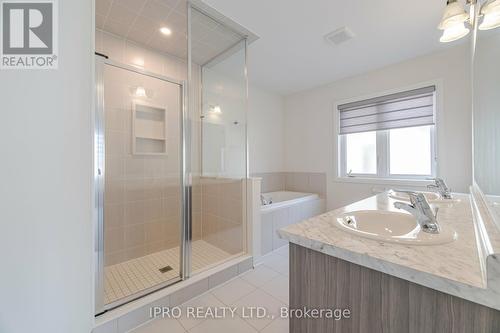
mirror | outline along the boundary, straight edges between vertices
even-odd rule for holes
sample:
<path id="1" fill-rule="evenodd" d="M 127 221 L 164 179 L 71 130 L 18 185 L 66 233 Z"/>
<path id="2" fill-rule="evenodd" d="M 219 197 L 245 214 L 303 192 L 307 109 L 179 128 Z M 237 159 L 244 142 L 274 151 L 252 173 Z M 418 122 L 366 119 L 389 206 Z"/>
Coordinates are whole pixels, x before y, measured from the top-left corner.
<path id="1" fill-rule="evenodd" d="M 473 100 L 474 166 L 474 181 L 486 198 L 497 220 L 500 220 L 500 27 L 487 31 L 479 30 L 476 24 L 473 46 Z"/>

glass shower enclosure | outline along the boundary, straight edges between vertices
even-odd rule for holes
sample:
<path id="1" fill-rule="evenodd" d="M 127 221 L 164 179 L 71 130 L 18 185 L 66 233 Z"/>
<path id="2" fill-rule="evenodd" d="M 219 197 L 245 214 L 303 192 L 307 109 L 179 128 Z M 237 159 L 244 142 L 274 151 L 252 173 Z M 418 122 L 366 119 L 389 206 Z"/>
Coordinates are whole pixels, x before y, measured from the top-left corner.
<path id="1" fill-rule="evenodd" d="M 206 7 L 188 2 L 185 20 L 186 30 L 184 68 L 184 79 L 174 78 L 103 55 L 96 55 L 96 101 L 94 135 L 95 175 L 95 209 L 96 315 L 191 277 L 195 274 L 247 253 L 246 206 L 248 166 L 247 147 L 247 34 L 221 15 Z"/>

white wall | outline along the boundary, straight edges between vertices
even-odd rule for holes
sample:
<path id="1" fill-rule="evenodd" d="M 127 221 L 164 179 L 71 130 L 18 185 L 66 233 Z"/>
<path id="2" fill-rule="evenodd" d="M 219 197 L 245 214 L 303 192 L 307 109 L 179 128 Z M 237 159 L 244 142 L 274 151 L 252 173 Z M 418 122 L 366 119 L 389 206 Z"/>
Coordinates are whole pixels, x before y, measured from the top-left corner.
<path id="1" fill-rule="evenodd" d="M 373 185 L 335 182 L 335 166 L 337 159 L 334 149 L 337 144 L 337 137 L 334 133 L 335 123 L 334 102 L 343 100 L 415 85 L 421 83 L 436 80 L 442 80 L 443 95 L 442 93 L 443 108 L 438 116 L 438 175 L 444 177 L 455 192 L 467 192 L 472 179 L 471 152 L 471 100 L 470 77 L 470 56 L 469 45 L 465 44 L 442 52 L 417 58 L 358 76 L 341 80 L 318 88 L 288 96 L 285 100 L 286 123 L 285 130 L 285 161 L 286 171 L 297 172 L 327 172 L 328 204 L 329 210 L 372 195 Z"/>
<path id="2" fill-rule="evenodd" d="M 284 171 L 285 148 L 285 125 L 284 98 L 279 95 L 265 91 L 253 85 L 249 86 L 249 112 L 248 117 L 249 127 L 248 131 L 249 141 L 249 158 L 250 173 L 280 172 Z"/>
<path id="3" fill-rule="evenodd" d="M 0 168 L 1 181 L 0 190 L 0 261 L 2 265 L 0 277 L 0 332 L 16 333 L 35 332 L 47 333 L 60 332 L 89 333 L 93 324 L 93 316 L 91 199 L 92 135 L 91 130 L 93 29 L 92 24 L 92 1 L 59 1 L 59 70 L 0 71 L 0 99 L 1 103 L 0 142 L 1 159 Z"/>

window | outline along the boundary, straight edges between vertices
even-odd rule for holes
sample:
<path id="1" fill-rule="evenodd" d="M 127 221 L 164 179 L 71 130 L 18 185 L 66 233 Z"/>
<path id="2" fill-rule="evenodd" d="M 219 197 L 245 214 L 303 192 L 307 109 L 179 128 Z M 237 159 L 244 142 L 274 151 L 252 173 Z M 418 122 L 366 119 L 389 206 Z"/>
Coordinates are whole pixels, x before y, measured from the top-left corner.
<path id="1" fill-rule="evenodd" d="M 346 149 L 346 170 L 352 173 L 359 174 L 377 174 L 377 161 L 376 138 L 376 132 L 365 132 L 363 133 L 357 133 L 346 135 L 345 141 Z"/>
<path id="2" fill-rule="evenodd" d="M 340 130 L 339 139 L 339 176 L 344 177 L 386 178 L 401 179 L 424 179 L 435 176 L 435 87 L 424 88 L 341 105 L 338 105 Z"/>

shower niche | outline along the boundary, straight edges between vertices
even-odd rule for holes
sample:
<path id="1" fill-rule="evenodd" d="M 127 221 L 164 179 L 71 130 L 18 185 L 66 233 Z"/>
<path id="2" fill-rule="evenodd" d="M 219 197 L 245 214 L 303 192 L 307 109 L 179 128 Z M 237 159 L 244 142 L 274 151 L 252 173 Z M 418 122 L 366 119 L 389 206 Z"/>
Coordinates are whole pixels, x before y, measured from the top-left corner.
<path id="1" fill-rule="evenodd" d="M 167 111 L 165 107 L 156 106 L 140 101 L 134 101 L 132 104 L 132 155 L 167 155 Z"/>

